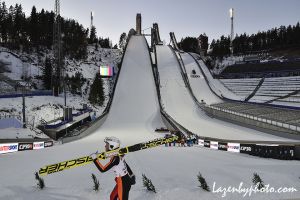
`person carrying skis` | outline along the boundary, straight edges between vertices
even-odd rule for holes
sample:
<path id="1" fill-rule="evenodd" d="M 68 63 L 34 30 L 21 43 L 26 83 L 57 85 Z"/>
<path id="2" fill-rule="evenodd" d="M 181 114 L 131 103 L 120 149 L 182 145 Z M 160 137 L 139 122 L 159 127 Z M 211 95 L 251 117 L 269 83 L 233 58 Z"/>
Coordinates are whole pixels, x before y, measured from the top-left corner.
<path id="1" fill-rule="evenodd" d="M 111 169 L 115 172 L 116 178 L 115 176 L 116 185 L 110 195 L 110 200 L 128 200 L 129 194 L 130 188 L 131 190 L 131 185 L 135 184 L 135 176 L 130 168 L 126 162 L 124 158 L 124 154 L 123 156 L 113 156 L 107 164 L 103 166 L 97 158 L 97 152 L 91 155 L 93 161 L 96 166 L 99 170 L 101 172 L 105 172 Z M 105 151 L 107 151 L 114 150 L 120 148 L 120 141 L 118 138 L 114 137 L 107 137 L 104 139 L 105 145 Z"/>

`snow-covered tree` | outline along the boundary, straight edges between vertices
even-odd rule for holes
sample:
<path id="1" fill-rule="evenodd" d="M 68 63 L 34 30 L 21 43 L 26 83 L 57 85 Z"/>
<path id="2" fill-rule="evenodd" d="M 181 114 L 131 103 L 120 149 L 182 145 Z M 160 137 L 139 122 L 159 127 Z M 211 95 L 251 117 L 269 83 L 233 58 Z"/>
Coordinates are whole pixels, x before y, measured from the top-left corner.
<path id="1" fill-rule="evenodd" d="M 123 52 L 124 50 L 126 45 L 126 41 L 127 37 L 125 32 L 123 32 L 120 37 L 119 43 L 119 47 Z"/>
<path id="2" fill-rule="evenodd" d="M 104 102 L 105 98 L 104 95 L 104 91 L 102 78 L 101 78 L 99 73 L 97 73 L 94 80 L 93 85 L 92 83 L 89 97 L 89 101 L 92 103 L 90 104 L 102 106 Z"/>

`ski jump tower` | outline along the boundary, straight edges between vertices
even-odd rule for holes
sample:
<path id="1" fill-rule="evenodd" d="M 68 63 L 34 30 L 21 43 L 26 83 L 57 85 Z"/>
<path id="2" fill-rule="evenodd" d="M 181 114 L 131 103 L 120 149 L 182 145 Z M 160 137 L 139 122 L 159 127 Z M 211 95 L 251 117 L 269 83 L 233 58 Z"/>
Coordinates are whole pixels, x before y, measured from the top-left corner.
<path id="1" fill-rule="evenodd" d="M 229 11 L 231 22 L 231 28 L 230 43 L 230 51 L 232 57 L 233 54 L 233 45 L 234 31 L 233 19 L 234 17 L 234 9 L 232 8 L 231 7 Z"/>
<path id="2" fill-rule="evenodd" d="M 94 12 L 92 10 L 91 15 L 91 20 L 90 31 L 91 31 L 94 25 L 93 23 L 94 17 Z"/>
<path id="3" fill-rule="evenodd" d="M 141 13 L 138 13 L 136 17 L 136 33 L 137 35 L 141 35 L 141 21 L 142 21 L 141 17 Z"/>
<path id="4" fill-rule="evenodd" d="M 54 66 L 53 64 L 54 71 L 53 69 L 54 74 L 52 76 L 52 86 L 54 89 L 54 95 L 57 96 L 60 92 L 61 87 L 62 67 L 62 61 L 61 42 L 61 26 L 60 21 L 61 23 L 60 14 L 60 0 L 55 0 L 55 6 L 54 11 L 55 16 L 54 18 L 53 37 L 53 41 L 54 61 Z"/>

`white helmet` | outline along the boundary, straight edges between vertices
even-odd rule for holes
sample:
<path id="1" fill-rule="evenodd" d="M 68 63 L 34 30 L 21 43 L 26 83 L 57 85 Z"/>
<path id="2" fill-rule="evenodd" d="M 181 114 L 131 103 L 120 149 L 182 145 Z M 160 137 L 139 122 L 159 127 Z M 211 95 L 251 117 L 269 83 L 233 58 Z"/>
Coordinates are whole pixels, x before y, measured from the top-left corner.
<path id="1" fill-rule="evenodd" d="M 118 138 L 114 137 L 106 137 L 104 140 L 104 142 L 109 144 L 109 150 L 113 150 L 119 148 L 120 146 L 120 140 Z"/>

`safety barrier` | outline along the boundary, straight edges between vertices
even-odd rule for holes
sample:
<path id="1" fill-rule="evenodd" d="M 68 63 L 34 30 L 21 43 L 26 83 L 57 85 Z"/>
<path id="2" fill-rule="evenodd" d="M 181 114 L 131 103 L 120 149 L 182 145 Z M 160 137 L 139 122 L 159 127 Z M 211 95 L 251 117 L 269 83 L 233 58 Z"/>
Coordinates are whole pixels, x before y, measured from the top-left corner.
<path id="1" fill-rule="evenodd" d="M 300 127 L 286 123 L 273 120 L 260 117 L 254 115 L 246 114 L 238 112 L 233 111 L 228 109 L 222 108 L 217 107 L 212 105 L 205 105 L 206 108 L 205 111 L 211 113 L 209 114 L 213 114 L 212 112 L 207 109 L 208 108 L 230 114 L 235 115 L 239 117 L 248 119 L 264 123 L 269 124 L 273 126 L 278 126 L 276 127 L 288 129 L 294 132 L 294 131 L 298 132 L 299 135 L 300 133 Z"/>
<path id="2" fill-rule="evenodd" d="M 275 144 L 267 144 L 254 142 L 244 143 L 226 141 L 210 140 L 209 140 L 202 138 L 203 139 L 198 139 L 198 145 L 202 147 L 205 147 L 216 150 L 225 151 L 236 153 L 248 154 L 249 155 L 267 158 L 271 158 L 283 160 L 300 160 L 300 147 L 299 145 L 279 144 L 273 143 Z"/>
<path id="3" fill-rule="evenodd" d="M 37 150 L 50 147 L 54 145 L 53 141 L 48 140 L 46 141 L 28 142 L 20 142 L 4 143 L 0 144 L 0 154 L 12 153 L 20 151 L 35 150 Z"/>
<path id="4" fill-rule="evenodd" d="M 51 96 L 53 95 L 51 90 L 47 90 L 43 91 L 34 91 L 26 92 L 24 95 L 27 96 Z M 4 94 L 0 95 L 0 98 L 13 98 L 22 97 L 22 95 L 23 97 L 23 93 L 7 93 L 9 94 Z"/>

